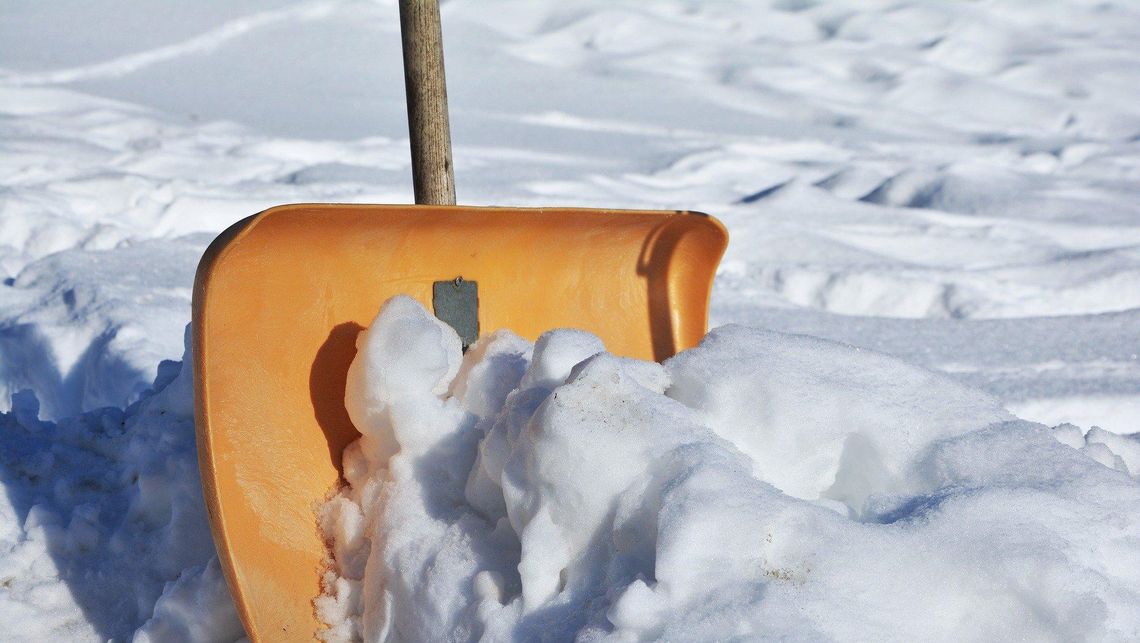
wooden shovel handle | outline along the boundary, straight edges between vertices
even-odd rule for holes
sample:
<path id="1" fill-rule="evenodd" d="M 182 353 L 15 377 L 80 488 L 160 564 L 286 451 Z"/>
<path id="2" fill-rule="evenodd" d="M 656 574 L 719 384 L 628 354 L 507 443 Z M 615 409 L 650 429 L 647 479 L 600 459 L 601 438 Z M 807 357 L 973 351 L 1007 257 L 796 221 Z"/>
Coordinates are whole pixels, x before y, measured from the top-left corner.
<path id="1" fill-rule="evenodd" d="M 416 204 L 455 205 L 455 196 L 439 5 L 437 0 L 399 0 L 400 15 L 414 190 Z"/>

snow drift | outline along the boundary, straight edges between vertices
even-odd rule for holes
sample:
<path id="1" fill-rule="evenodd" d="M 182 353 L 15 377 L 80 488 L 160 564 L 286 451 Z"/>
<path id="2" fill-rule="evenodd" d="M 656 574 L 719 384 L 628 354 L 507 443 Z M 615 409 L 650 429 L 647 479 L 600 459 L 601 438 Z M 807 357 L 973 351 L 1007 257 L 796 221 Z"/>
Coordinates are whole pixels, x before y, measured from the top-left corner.
<path id="1" fill-rule="evenodd" d="M 814 338 L 732 326 L 714 330 L 699 346 L 660 365 L 607 355 L 599 339 L 581 331 L 553 330 L 532 344 L 504 330 L 493 334 L 462 355 L 455 332 L 408 298 L 394 298 L 360 337 L 345 398 L 362 437 L 345 451 L 346 487 L 323 508 L 322 527 L 332 544 L 333 561 L 318 606 L 332 640 L 720 639 L 762 637 L 956 640 L 1013 637 L 1053 640 L 1133 637 L 1140 631 L 1140 488 L 1135 477 L 1137 444 L 1123 437 L 1109 446 L 1064 426 L 1054 430 L 1012 418 L 992 397 L 898 360 Z"/>

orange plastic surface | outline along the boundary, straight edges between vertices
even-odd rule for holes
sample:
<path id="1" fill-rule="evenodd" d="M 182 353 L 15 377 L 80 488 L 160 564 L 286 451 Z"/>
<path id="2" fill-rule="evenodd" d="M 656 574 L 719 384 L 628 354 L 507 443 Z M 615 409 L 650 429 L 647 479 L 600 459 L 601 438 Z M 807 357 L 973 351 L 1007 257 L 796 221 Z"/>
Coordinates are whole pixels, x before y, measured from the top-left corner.
<path id="1" fill-rule="evenodd" d="M 318 533 L 315 510 L 338 485 L 341 450 L 358 436 L 343 405 L 347 369 L 355 353 L 355 337 L 390 296 L 407 293 L 431 310 L 432 282 L 461 277 L 478 282 L 480 332 L 508 328 L 531 340 L 552 327 L 577 327 L 599 335 L 612 353 L 658 361 L 697 343 L 706 331 L 708 305 L 714 272 L 727 244 L 727 233 L 717 220 L 697 213 L 564 209 L 530 209 L 441 206 L 291 205 L 274 208 L 235 224 L 213 241 L 198 267 L 193 304 L 193 340 L 198 446 L 204 493 L 221 562 L 248 634 L 256 641 L 311 640 L 320 626 L 313 609 L 326 549 Z"/>

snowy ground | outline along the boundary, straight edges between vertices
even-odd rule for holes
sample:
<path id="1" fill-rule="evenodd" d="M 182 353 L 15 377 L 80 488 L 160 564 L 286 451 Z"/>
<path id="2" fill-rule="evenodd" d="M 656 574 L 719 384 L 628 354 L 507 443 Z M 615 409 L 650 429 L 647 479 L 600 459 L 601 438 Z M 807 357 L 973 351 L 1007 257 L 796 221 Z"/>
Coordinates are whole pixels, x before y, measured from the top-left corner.
<path id="1" fill-rule="evenodd" d="M 857 1 L 480 3 L 450 0 L 443 8 L 458 194 L 462 203 L 699 209 L 720 217 L 733 237 L 714 292 L 713 319 L 824 337 L 894 355 L 991 394 L 1022 419 L 1140 433 L 1140 66 L 1140 5 L 1089 0 L 956 2 Z M 155 637 L 233 635 L 209 547 L 185 545 L 206 534 L 197 492 L 185 381 L 166 360 L 180 360 L 195 262 L 212 235 L 232 221 L 274 204 L 303 201 L 410 202 L 411 195 L 396 14 L 393 2 L 248 0 L 177 3 L 12 0 L 0 14 L 0 392 L 1 475 L 9 500 L 0 510 L 0 619 L 18 638 L 125 639 L 145 623 Z M 184 607 L 195 603 L 216 620 L 188 619 Z M 167 388 L 147 398 L 156 378 Z"/>

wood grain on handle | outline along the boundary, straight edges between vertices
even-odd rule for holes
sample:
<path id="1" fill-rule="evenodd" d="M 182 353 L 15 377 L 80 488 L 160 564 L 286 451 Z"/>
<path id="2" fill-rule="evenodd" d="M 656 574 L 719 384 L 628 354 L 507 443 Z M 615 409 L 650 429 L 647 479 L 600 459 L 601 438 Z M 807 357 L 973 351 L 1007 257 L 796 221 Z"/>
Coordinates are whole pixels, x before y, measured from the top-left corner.
<path id="1" fill-rule="evenodd" d="M 439 5 L 437 0 L 399 0 L 403 53 L 415 200 L 416 204 L 455 205 L 455 196 Z"/>

